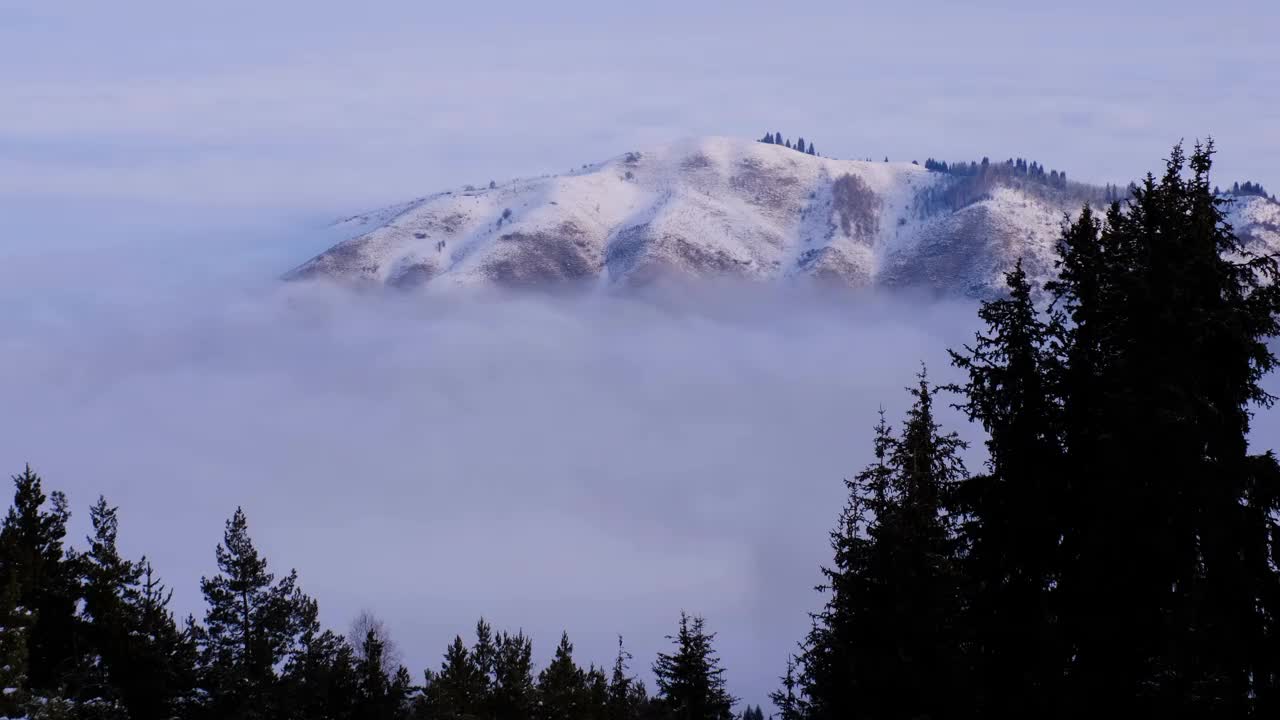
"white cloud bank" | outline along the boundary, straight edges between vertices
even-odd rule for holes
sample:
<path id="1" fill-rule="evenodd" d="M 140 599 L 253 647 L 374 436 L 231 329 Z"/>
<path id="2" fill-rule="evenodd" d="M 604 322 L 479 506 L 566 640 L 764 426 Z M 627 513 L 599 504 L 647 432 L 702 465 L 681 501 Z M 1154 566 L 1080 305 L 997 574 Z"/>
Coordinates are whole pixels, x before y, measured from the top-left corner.
<path id="1" fill-rule="evenodd" d="M 278 572 L 297 566 L 305 590 L 320 599 L 324 621 L 340 629 L 364 606 L 386 618 L 415 673 L 437 662 L 447 640 L 483 614 L 498 626 L 532 631 L 541 658 L 565 628 L 586 660 L 608 663 L 619 632 L 646 669 L 681 609 L 705 614 L 719 638 L 734 692 L 761 703 L 820 598 L 812 589 L 843 494 L 841 480 L 866 462 L 876 409 L 883 403 L 898 417 L 917 363 L 927 359 L 943 375 L 943 348 L 963 339 L 973 311 L 964 304 L 900 304 L 870 297 L 819 298 L 795 293 L 744 294 L 727 290 L 674 297 L 362 297 L 296 285 L 257 292 L 102 291 L 93 302 L 13 299 L 0 324 L 0 458 L 11 473 L 27 460 L 71 497 L 82 530 L 87 507 L 100 491 L 122 507 L 122 543 L 132 554 L 147 553 L 176 589 L 180 610 L 199 610 L 198 577 L 211 572 L 222 521 L 239 505 L 246 507 L 253 535 Z"/>

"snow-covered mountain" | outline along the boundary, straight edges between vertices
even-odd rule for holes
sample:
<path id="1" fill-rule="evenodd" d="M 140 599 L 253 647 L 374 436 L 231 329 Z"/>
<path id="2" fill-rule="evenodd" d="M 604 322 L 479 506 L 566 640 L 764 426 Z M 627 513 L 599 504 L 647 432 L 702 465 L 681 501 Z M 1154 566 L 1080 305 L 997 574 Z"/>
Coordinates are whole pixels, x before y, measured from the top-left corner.
<path id="1" fill-rule="evenodd" d="M 1001 285 L 1003 272 L 1020 256 L 1033 277 L 1052 271 L 1053 249 L 1064 214 L 1076 213 L 1085 200 L 1103 202 L 1104 189 L 1076 183 L 1049 183 L 1021 174 L 1001 163 L 974 175 L 934 172 L 915 164 L 837 160 L 807 155 L 782 146 L 719 137 L 687 141 L 648 151 L 632 152 L 565 174 L 447 191 L 341 221 L 335 229 L 348 238 L 288 273 L 290 279 L 325 278 L 347 283 L 404 287 L 593 285 L 598 286 L 641 284 L 664 278 L 728 277 L 764 281 L 813 280 L 857 287 L 913 287 L 947 293 L 984 294 Z M 1240 233 L 1280 251 L 1280 204 L 1253 196 L 1236 202 L 1231 216 Z"/>

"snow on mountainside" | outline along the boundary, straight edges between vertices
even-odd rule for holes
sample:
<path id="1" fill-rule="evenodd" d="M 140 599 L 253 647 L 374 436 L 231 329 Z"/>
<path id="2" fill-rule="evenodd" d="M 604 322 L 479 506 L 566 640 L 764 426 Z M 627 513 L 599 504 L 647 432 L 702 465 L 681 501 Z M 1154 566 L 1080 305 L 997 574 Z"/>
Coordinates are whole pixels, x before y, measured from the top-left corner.
<path id="1" fill-rule="evenodd" d="M 1053 249 L 1064 214 L 1077 212 L 1084 199 L 1100 201 L 1102 189 L 1074 183 L 1062 188 L 1024 181 L 1009 173 L 993 172 L 967 178 L 927 170 L 914 164 L 835 160 L 803 154 L 781 146 L 724 138 L 684 141 L 651 151 L 633 152 L 564 175 L 518 180 L 485 188 L 447 191 L 342 221 L 337 229 L 350 237 L 285 275 L 290 279 L 324 278 L 345 283 L 399 287 L 504 286 L 529 287 L 572 283 L 605 286 L 642 284 L 665 278 L 727 277 L 765 281 L 813 280 L 857 287 L 910 287 L 983 295 L 1002 285 L 1002 274 L 1020 256 L 1032 276 L 1046 276 L 1052 269 Z M 1278 248 L 1276 203 L 1252 197 L 1232 208 L 1238 229 Z"/>
<path id="2" fill-rule="evenodd" d="M 1265 197 L 1255 196 L 1238 196 L 1233 198 L 1228 208 L 1228 219 L 1238 236 L 1247 244 L 1251 245 L 1256 252 L 1267 253 L 1280 253 L 1280 204 Z"/>

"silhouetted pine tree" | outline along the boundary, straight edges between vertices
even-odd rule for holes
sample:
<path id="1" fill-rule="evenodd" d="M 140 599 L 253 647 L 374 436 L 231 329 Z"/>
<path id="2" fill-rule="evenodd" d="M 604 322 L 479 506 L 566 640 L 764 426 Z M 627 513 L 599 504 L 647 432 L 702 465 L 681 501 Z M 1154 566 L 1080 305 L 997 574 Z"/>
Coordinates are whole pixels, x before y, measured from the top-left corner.
<path id="1" fill-rule="evenodd" d="M 446 652 L 439 672 L 426 671 L 423 696 L 415 712 L 415 717 L 445 720 L 457 720 L 480 717 L 483 710 L 485 683 L 461 636 L 457 636 Z"/>
<path id="2" fill-rule="evenodd" d="M 239 508 L 226 525 L 223 542 L 215 551 L 220 573 L 211 578 L 201 578 L 201 588 L 208 606 L 200 639 L 202 684 L 207 700 L 207 709 L 212 716 L 220 718 L 239 718 L 278 717 L 283 688 L 276 670 L 293 656 L 304 651 L 301 641 L 307 633 L 317 631 L 316 604 L 296 587 L 296 570 L 277 581 L 252 543 L 243 511 Z"/>
<path id="3" fill-rule="evenodd" d="M 660 653 L 653 666 L 658 692 L 657 699 L 666 717 L 672 720 L 733 720 L 732 706 L 737 701 L 727 692 L 723 669 L 713 647 L 715 634 L 706 632 L 703 617 L 690 617 L 682 611 L 676 636 L 667 636 L 675 646 L 674 653 Z"/>
<path id="4" fill-rule="evenodd" d="M 1070 643 L 1069 694 L 1082 708 L 1106 706 L 1127 713 L 1235 716 L 1276 713 L 1277 662 L 1275 616 L 1280 607 L 1275 566 L 1280 473 L 1273 458 L 1248 454 L 1249 407 L 1271 401 L 1258 382 L 1276 363 L 1265 342 L 1276 335 L 1280 300 L 1275 259 L 1247 254 L 1228 226 L 1208 180 L 1213 149 L 1197 146 L 1189 165 L 1180 147 L 1174 148 L 1160 180 L 1149 174 L 1125 206 L 1113 205 L 1096 237 L 1081 226 L 1064 238 L 1061 279 L 1052 289 L 1071 322 L 1063 334 L 1065 435 L 1072 483 L 1061 590 Z"/>
<path id="5" fill-rule="evenodd" d="M 345 640 L 330 630 L 318 631 L 307 631 L 300 640 L 302 650 L 294 655 L 287 665 L 284 675 L 288 707 L 287 717 L 330 720 L 357 720 L 356 708 L 359 679 L 357 675 L 354 651 Z"/>
<path id="6" fill-rule="evenodd" d="M 849 498 L 833 536 L 834 566 L 825 569 L 828 604 L 814 616 L 814 625 L 805 644 L 802 680 L 810 718 L 885 717 L 940 717 L 954 711 L 952 702 L 963 680 L 958 622 L 961 589 L 955 532 L 944 508 L 965 470 L 959 454 L 966 445 L 953 433 L 944 435 L 933 417 L 933 390 L 922 370 L 916 387 L 909 389 L 914 400 L 900 435 L 894 438 L 882 416 L 875 433 L 875 461 L 848 484 Z"/>
<path id="7" fill-rule="evenodd" d="M 122 558 L 117 548 L 118 523 L 117 510 L 100 497 L 89 513 L 93 534 L 88 539 L 88 551 L 82 555 L 84 639 L 80 687 L 77 696 L 83 701 L 90 701 L 97 710 L 119 704 L 132 720 L 158 720 L 191 711 L 194 702 L 195 674 L 195 648 L 191 638 L 179 630 L 168 608 L 171 595 L 156 577 L 147 559 L 136 562 Z"/>
<path id="8" fill-rule="evenodd" d="M 18 605 L 19 587 L 14 581 L 5 581 L 0 592 L 0 691 L 0 717 L 15 718 L 25 716 L 29 699 L 29 683 L 26 670 L 28 658 L 26 638 L 32 619 L 28 610 Z"/>
<path id="9" fill-rule="evenodd" d="M 807 709 L 800 692 L 801 686 L 800 679 L 796 673 L 796 659 L 792 656 L 788 656 L 784 675 L 779 678 L 782 684 L 780 688 L 770 693 L 769 699 L 778 711 L 777 720 L 804 720 L 807 716 Z"/>
<path id="10" fill-rule="evenodd" d="M 629 662 L 633 657 L 626 651 L 621 635 L 618 639 L 618 651 L 608 685 L 607 705 L 604 717 L 608 720 L 639 720 L 647 710 L 648 698 L 644 683 L 629 673 Z"/>
<path id="11" fill-rule="evenodd" d="M 576 720 L 590 717 L 586 679 L 584 671 L 576 665 L 572 657 L 573 646 L 564 632 L 551 663 L 538 675 L 537 688 L 537 710 L 535 716 L 544 720 Z"/>
<path id="12" fill-rule="evenodd" d="M 139 604 L 139 586 L 142 575 L 142 567 L 119 556 L 116 542 L 118 531 L 117 508 L 110 507 L 102 496 L 89 511 L 93 534 L 87 538 L 89 550 L 81 556 L 83 606 L 81 632 L 84 643 L 77 664 L 76 697 L 114 715 L 124 715 L 124 685 L 133 685 L 136 677 L 133 654 L 133 635 L 140 623 L 135 611 Z M 134 697 L 139 694 L 136 689 L 129 693 Z"/>
<path id="13" fill-rule="evenodd" d="M 584 680 L 585 688 L 584 697 L 585 717 L 595 720 L 602 720 L 608 712 L 609 698 L 609 682 L 603 668 L 591 663 L 584 673 Z"/>
<path id="14" fill-rule="evenodd" d="M 524 720 L 531 717 L 537 700 L 532 670 L 532 642 L 521 632 L 511 635 L 504 632 L 498 634 L 491 693 L 491 714 L 497 720 Z"/>
<path id="15" fill-rule="evenodd" d="M 470 659 L 475 667 L 475 674 L 478 681 L 479 705 L 479 712 L 485 716 L 492 715 L 493 687 L 498 650 L 494 637 L 491 625 L 481 617 L 477 622 L 475 630 L 476 640 L 470 651 Z"/>
<path id="16" fill-rule="evenodd" d="M 987 432 L 988 472 L 969 477 L 958 486 L 952 512 L 964 519 L 965 639 L 975 675 L 970 686 L 978 715 L 1003 712 L 1021 716 L 1046 717 L 1056 706 L 1064 656 L 1059 638 L 1052 590 L 1057 581 L 1062 518 L 1059 511 L 1065 498 L 1060 407 L 1055 401 L 1055 380 L 1060 377 L 1053 339 L 1055 329 L 1038 313 L 1021 259 L 1006 276 L 1009 296 L 983 303 L 978 314 L 987 329 L 960 352 L 950 352 L 955 365 L 969 375 L 966 385 L 949 388 L 963 393 L 962 409 Z"/>
<path id="17" fill-rule="evenodd" d="M 411 688 L 408 672 L 404 667 L 398 667 L 391 677 L 387 676 L 384 666 L 384 643 L 375 631 L 371 630 L 366 635 L 359 662 L 355 669 L 356 684 L 354 716 L 362 720 L 398 720 L 407 716 L 406 705 Z"/>
<path id="18" fill-rule="evenodd" d="M 13 606 L 31 612 L 25 636 L 27 655 L 26 670 L 29 686 L 35 695 L 53 696 L 63 692 L 73 683 L 80 668 L 80 659 L 75 647 L 79 629 L 75 613 L 79 595 L 79 558 L 64 548 L 67 523 L 70 517 L 65 496 L 57 490 L 45 496 L 40 478 L 28 465 L 21 474 L 13 477 L 15 488 L 14 500 L 0 528 L 0 576 L 13 583 L 16 599 Z"/>

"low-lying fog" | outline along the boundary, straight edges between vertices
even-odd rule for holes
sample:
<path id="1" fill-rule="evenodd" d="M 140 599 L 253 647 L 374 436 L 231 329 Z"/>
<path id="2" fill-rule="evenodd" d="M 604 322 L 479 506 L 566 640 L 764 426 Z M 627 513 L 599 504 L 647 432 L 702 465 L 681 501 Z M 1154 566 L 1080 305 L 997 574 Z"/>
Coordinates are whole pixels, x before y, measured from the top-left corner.
<path id="1" fill-rule="evenodd" d="M 198 579 L 212 572 L 223 521 L 242 504 L 255 540 L 279 574 L 297 567 L 303 589 L 320 601 L 324 622 L 340 630 L 363 608 L 385 618 L 415 677 L 438 661 L 447 642 L 483 615 L 497 627 L 531 632 L 538 659 L 546 660 L 561 630 L 568 630 L 581 663 L 611 664 L 617 634 L 623 635 L 643 676 L 682 609 L 706 616 L 727 667 L 732 692 L 762 704 L 821 599 L 813 589 L 844 494 L 841 481 L 868 461 L 871 426 L 881 405 L 897 421 L 907 405 L 903 389 L 925 361 L 938 379 L 953 378 L 944 349 L 967 340 L 975 324 L 972 303 L 720 288 L 632 297 L 601 294 L 575 297 L 358 295 L 319 287 L 275 285 L 270 275 L 317 248 L 244 234 L 193 254 L 164 248 L 160 223 L 130 240 L 119 230 L 114 251 L 86 255 L 70 242 L 19 252 L 10 244 L 0 274 L 0 469 L 15 474 L 27 461 L 73 501 L 76 545 L 83 548 L 88 506 L 100 492 L 121 508 L 121 543 L 131 555 L 146 553 L 174 588 L 177 611 L 202 613 Z M 981 437 L 948 409 L 943 419 L 975 444 L 971 466 L 979 467 Z M 54 218 L 29 223 L 23 233 L 58 232 L 75 223 Z"/>

